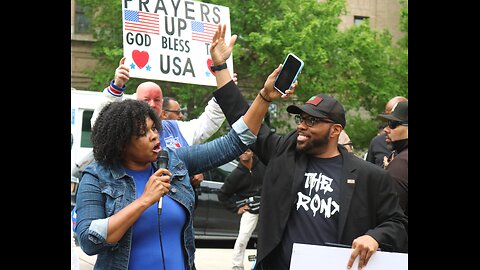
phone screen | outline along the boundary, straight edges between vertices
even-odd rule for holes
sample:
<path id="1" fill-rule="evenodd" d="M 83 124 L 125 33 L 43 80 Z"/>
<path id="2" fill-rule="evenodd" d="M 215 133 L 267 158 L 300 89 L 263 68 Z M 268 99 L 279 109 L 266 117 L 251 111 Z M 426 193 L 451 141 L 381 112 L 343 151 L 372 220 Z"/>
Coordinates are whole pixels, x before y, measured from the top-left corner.
<path id="1" fill-rule="evenodd" d="M 283 64 L 282 69 L 278 75 L 275 82 L 274 86 L 277 90 L 283 94 L 285 94 L 285 91 L 289 89 L 291 85 L 296 79 L 304 65 L 303 61 L 293 54 L 289 53 Z"/>

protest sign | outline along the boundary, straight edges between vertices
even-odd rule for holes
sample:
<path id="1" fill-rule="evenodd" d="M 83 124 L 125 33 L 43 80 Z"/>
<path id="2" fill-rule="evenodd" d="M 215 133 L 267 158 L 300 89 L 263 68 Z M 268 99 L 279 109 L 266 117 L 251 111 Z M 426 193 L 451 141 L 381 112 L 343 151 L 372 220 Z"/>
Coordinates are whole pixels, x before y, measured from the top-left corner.
<path id="1" fill-rule="evenodd" d="M 127 0 L 122 2 L 123 38 L 123 48 L 126 59 L 124 63 L 130 67 L 130 77 L 204 85 L 216 86 L 215 74 L 210 69 L 212 62 L 209 50 L 212 38 L 219 24 L 226 24 L 226 37 L 231 37 L 229 8 L 222 6 L 195 1 L 174 0 L 166 1 L 161 0 L 153 1 Z M 228 70 L 233 74 L 233 60 L 231 56 L 227 61 Z"/>

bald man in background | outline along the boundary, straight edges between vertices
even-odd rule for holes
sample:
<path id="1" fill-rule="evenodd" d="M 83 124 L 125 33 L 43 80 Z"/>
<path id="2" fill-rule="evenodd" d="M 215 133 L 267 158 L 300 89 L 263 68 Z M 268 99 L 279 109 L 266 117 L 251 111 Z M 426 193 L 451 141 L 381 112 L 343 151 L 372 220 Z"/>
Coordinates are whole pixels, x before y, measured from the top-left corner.
<path id="1" fill-rule="evenodd" d="M 383 167 L 384 158 L 389 156 L 392 150 L 390 145 L 390 142 L 386 135 L 386 134 L 383 130 L 371 140 L 365 160 L 375 164 L 381 167 Z M 391 114 L 393 106 L 399 102 L 408 101 L 408 99 L 404 97 L 400 96 L 396 96 L 388 101 L 385 107 L 384 114 Z"/>

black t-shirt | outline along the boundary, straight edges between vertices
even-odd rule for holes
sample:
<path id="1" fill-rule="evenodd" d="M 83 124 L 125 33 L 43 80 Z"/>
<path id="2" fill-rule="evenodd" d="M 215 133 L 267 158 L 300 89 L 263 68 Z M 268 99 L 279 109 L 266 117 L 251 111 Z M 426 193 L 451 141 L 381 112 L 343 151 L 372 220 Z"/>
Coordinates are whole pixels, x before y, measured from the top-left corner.
<path id="1" fill-rule="evenodd" d="M 337 236 L 338 220 L 340 208 L 340 186 L 339 182 L 341 177 L 343 162 L 342 155 L 331 158 L 311 158 L 308 165 L 305 173 L 304 180 L 297 193 L 297 198 L 289 218 L 282 240 L 270 258 L 272 259 L 269 264 L 269 269 L 287 270 L 289 269 L 293 243 L 322 245 L 326 242 L 337 242 Z"/>

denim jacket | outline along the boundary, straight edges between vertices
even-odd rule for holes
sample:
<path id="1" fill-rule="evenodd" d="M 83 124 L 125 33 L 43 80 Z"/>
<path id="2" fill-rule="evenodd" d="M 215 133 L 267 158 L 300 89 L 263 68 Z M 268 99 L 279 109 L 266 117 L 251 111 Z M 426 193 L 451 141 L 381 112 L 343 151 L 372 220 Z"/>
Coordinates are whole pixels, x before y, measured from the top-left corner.
<path id="1" fill-rule="evenodd" d="M 94 161 L 84 171 L 77 195 L 77 233 L 81 249 L 88 255 L 98 255 L 93 269 L 128 269 L 132 235 L 132 228 L 128 230 L 118 243 L 109 244 L 106 242 L 107 234 L 108 218 L 116 213 L 134 201 L 136 197 L 136 188 L 133 178 L 126 174 L 125 169 L 120 165 L 108 168 Z M 193 221 L 194 201 L 194 190 L 190 183 L 190 176 L 214 168 L 234 159 L 246 150 L 247 146 L 255 142 L 256 136 L 247 128 L 242 118 L 233 125 L 229 133 L 208 143 L 178 148 L 167 148 L 169 155 L 169 170 L 172 174 L 170 191 L 167 195 L 187 209 L 188 215 L 186 225 L 183 230 L 183 244 L 187 260 L 188 269 L 194 269 L 194 254 L 195 250 Z M 152 165 L 156 168 L 156 164 Z"/>

